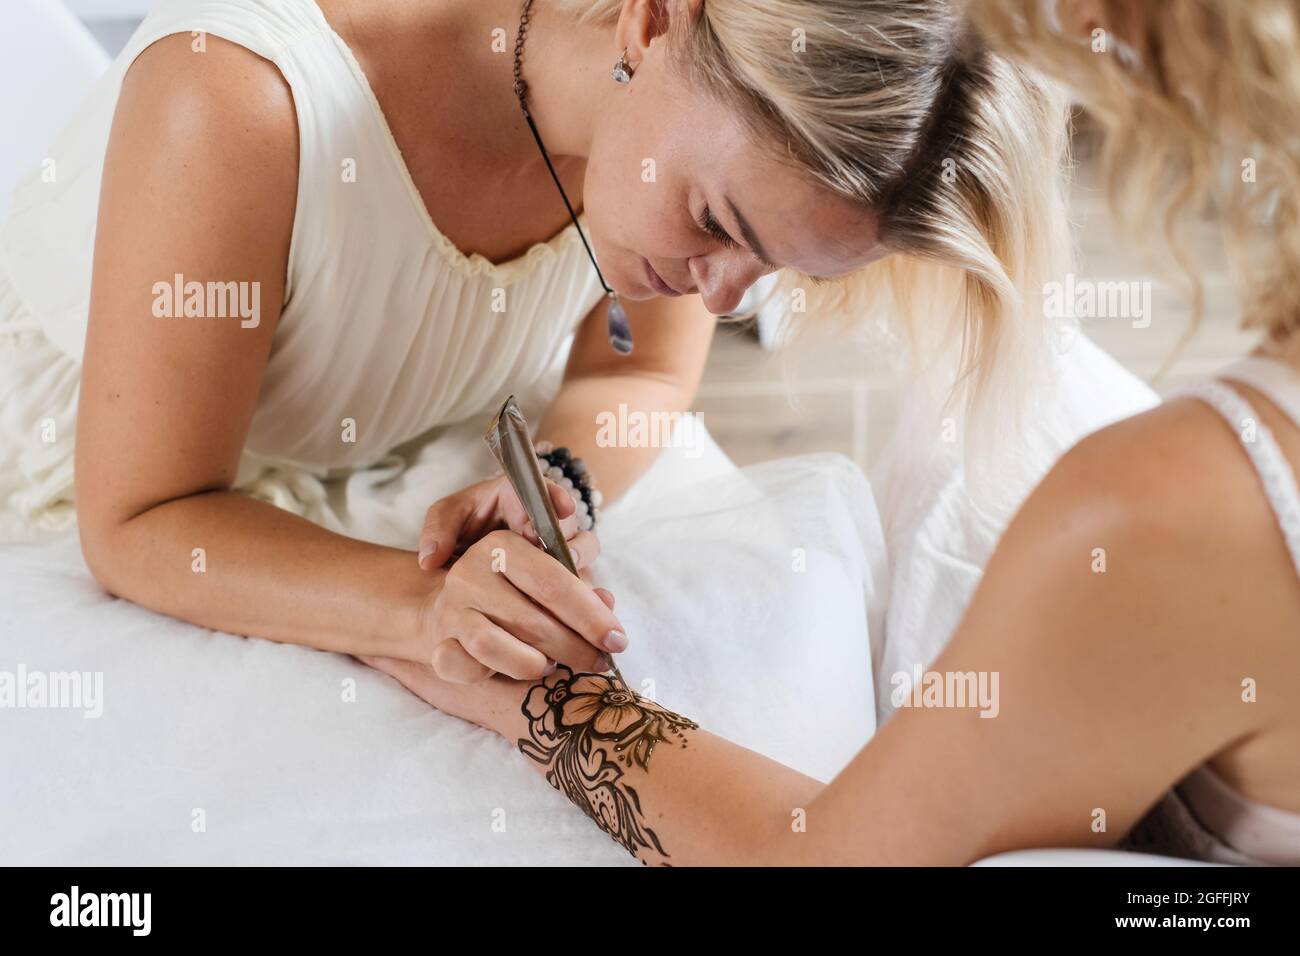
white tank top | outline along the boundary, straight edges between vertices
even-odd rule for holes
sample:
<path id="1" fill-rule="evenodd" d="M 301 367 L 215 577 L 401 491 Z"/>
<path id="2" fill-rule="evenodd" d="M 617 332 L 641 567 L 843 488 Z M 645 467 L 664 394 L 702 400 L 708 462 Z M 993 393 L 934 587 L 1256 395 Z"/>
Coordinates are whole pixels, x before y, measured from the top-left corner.
<path id="1" fill-rule="evenodd" d="M 580 319 L 603 293 L 573 225 L 503 265 L 460 252 L 432 223 L 365 76 L 352 54 L 312 0 L 164 0 L 143 24 L 52 150 L 56 182 L 45 182 L 39 169 L 16 190 L 12 214 L 0 230 L 0 297 L 10 304 L 6 331 L 38 331 L 67 358 L 80 365 L 88 315 L 92 253 L 102 170 L 112 117 L 125 71 L 144 49 L 164 36 L 198 31 L 239 44 L 275 64 L 292 90 L 300 138 L 299 185 L 283 308 L 246 447 L 255 458 L 319 473 L 371 465 L 395 447 L 442 424 L 484 415 L 514 389 L 526 389 L 546 372 Z M 354 442 L 341 440 L 344 419 L 355 421 Z M 71 448 L 66 446 L 65 476 L 71 487 Z"/>
<path id="2" fill-rule="evenodd" d="M 1145 817 L 1128 837 L 1129 848 L 1234 864 L 1300 865 L 1300 814 L 1261 804 L 1234 790 L 1205 764 L 1186 777 Z M 1242 382 L 1262 393 L 1300 428 L 1300 371 L 1272 358 L 1249 357 L 1225 369 L 1216 381 L 1202 382 L 1178 393 L 1200 399 L 1218 412 L 1237 436 L 1260 477 L 1262 489 L 1272 509 L 1300 580 L 1300 492 L 1294 471 L 1271 432 L 1248 401 L 1229 383 Z"/>

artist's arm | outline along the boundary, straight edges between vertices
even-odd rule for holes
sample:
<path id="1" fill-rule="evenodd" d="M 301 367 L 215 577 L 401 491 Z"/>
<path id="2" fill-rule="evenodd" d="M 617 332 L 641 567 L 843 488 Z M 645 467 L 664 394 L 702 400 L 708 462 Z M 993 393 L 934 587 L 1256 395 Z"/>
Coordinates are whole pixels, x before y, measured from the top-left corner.
<path id="1" fill-rule="evenodd" d="M 980 708 L 901 709 L 838 777 L 825 788 L 787 768 L 708 733 L 646 701 L 625 701 L 603 676 L 557 674 L 535 685 L 498 681 L 477 701 L 455 696 L 422 669 L 381 665 L 433 704 L 490 727 L 518 744 L 526 757 L 601 827 L 649 864 L 965 864 L 995 852 L 1034 846 L 1112 846 L 1173 782 L 1228 745 L 1276 722 L 1289 704 L 1282 693 L 1269 703 L 1242 704 L 1240 678 L 1295 664 L 1296 651 L 1281 638 L 1295 601 L 1293 575 L 1279 547 L 1259 553 L 1271 527 L 1266 505 L 1232 490 L 1250 486 L 1249 467 L 1231 457 L 1231 435 L 1222 435 L 1213 456 L 1184 461 L 1186 445 L 1169 428 L 1125 425 L 1123 433 L 1092 440 L 1071 454 L 1032 497 L 1009 529 L 959 630 L 932 671 L 999 675 L 995 717 L 980 717 Z M 1178 485 L 1167 476 L 1198 473 L 1197 491 L 1169 507 Z M 1207 500 L 1228 500 L 1208 527 L 1193 520 Z M 1098 546 L 1110 556 L 1105 574 L 1094 571 Z M 1224 638 L 1245 633 L 1273 636 L 1242 641 Z"/>
<path id="2" fill-rule="evenodd" d="M 600 437 L 599 416 L 618 416 L 619 405 L 625 405 L 628 413 L 660 413 L 665 416 L 687 411 L 694 401 L 717 319 L 706 311 L 697 295 L 676 298 L 660 297 L 642 302 L 624 302 L 636 343 L 632 355 L 620 356 L 610 347 L 606 326 L 606 303 L 603 299 L 587 317 L 575 337 L 562 388 L 536 431 L 539 437 L 570 448 L 574 455 L 585 460 L 608 502 L 625 492 L 656 459 L 660 447 L 621 447 Z"/>
<path id="3" fill-rule="evenodd" d="M 588 314 L 575 338 L 561 391 L 536 429 L 537 437 L 569 449 L 574 457 L 583 459 L 606 504 L 621 494 L 651 465 L 661 449 L 656 442 L 628 447 L 602 439 L 601 416 L 617 417 L 620 413 L 669 415 L 686 411 L 694 398 L 716 322 L 695 296 L 625 303 L 636 344 L 630 357 L 615 353 L 608 342 L 605 299 Z M 427 510 L 419 541 L 418 567 L 436 576 L 454 555 L 467 551 L 497 527 L 507 527 L 537 542 L 532 526 L 505 478 L 498 475 L 437 500 Z M 495 644 L 510 654 L 486 660 L 477 653 L 464 653 L 456 643 L 448 643 L 434 663 L 440 675 L 462 681 L 480 680 L 501 669 L 494 661 L 513 660 L 523 665 L 530 648 L 545 636 L 530 633 L 527 622 L 519 619 L 506 628 L 517 639 L 512 646 L 495 637 Z M 583 586 L 585 592 L 565 595 L 566 602 L 582 610 L 578 620 L 600 626 L 594 631 L 576 627 L 596 649 L 620 653 L 628 641 L 613 616 L 603 612 L 612 599 L 608 592 Z M 498 565 L 461 559 L 456 564 L 468 590 L 485 595 L 500 588 Z M 566 538 L 572 542 L 578 530 L 569 493 L 552 485 L 553 496 Z M 596 547 L 592 540 L 584 550 L 590 552 Z"/>
<path id="4" fill-rule="evenodd" d="M 698 386 L 716 321 L 702 306 L 697 296 L 624 303 L 636 342 L 632 355 L 619 355 L 610 347 L 606 322 L 607 300 L 602 299 L 583 321 L 575 337 L 562 386 L 547 413 L 535 424 L 535 438 L 568 448 L 574 457 L 583 459 L 607 505 L 626 491 L 653 462 L 661 450 L 656 443 L 627 448 L 605 440 L 599 423 L 604 415 L 617 419 L 621 404 L 629 415 L 659 413 L 660 417 L 688 411 Z M 484 480 L 436 501 L 428 509 L 420 536 L 419 565 L 430 570 L 442 567 L 452 555 L 500 524 L 535 538 L 520 505 L 503 478 Z M 566 521 L 565 530 L 570 537 L 576 530 L 576 522 Z"/>
<path id="5" fill-rule="evenodd" d="M 231 492 L 280 314 L 297 189 L 298 149 L 292 93 L 273 65 L 238 46 L 213 37 L 202 55 L 192 52 L 189 32 L 161 40 L 139 55 L 124 80 L 108 146 L 98 219 L 88 335 L 85 347 L 76 439 L 76 499 L 83 554 L 103 587 L 134 602 L 208 627 L 335 650 L 374 650 L 426 661 L 432 644 L 419 635 L 413 608 L 434 585 L 415 573 L 407 553 L 347 539 L 273 506 Z M 154 314 L 154 284 L 179 274 L 196 280 L 243 281 L 260 290 L 261 321 L 159 317 Z"/>
<path id="6" fill-rule="evenodd" d="M 76 436 L 76 500 L 82 550 L 90 570 L 107 590 L 144 606 L 211 628 L 349 653 L 374 653 L 421 662 L 440 660 L 450 676 L 468 680 L 492 670 L 535 679 L 556 659 L 591 668 L 602 657 L 597 641 L 621 626 L 597 594 L 515 534 L 481 540 L 478 559 L 458 568 L 421 571 L 412 552 L 349 539 L 259 500 L 232 491 L 280 316 L 297 193 L 298 148 L 292 92 L 273 65 L 237 45 L 212 37 L 202 55 L 193 52 L 186 32 L 155 43 L 136 60 L 123 83 L 105 162 Z M 154 284 L 180 274 L 200 281 L 243 282 L 260 291 L 261 321 L 161 317 L 153 311 Z M 589 533 L 573 543 L 579 561 L 593 561 L 599 546 Z M 496 553 L 509 558 L 507 573 L 490 570 Z"/>

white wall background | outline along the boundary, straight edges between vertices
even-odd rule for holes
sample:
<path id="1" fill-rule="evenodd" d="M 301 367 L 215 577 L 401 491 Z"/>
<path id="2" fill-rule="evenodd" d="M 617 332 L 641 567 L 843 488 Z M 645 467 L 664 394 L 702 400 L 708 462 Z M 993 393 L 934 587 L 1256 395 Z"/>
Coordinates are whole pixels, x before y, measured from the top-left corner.
<path id="1" fill-rule="evenodd" d="M 83 19 L 93 20 L 141 18 L 155 5 L 157 0 L 64 0 L 66 6 Z"/>
<path id="2" fill-rule="evenodd" d="M 62 0 L 66 6 L 86 23 L 92 33 L 111 56 L 117 54 L 143 18 L 156 4 L 158 0 Z"/>

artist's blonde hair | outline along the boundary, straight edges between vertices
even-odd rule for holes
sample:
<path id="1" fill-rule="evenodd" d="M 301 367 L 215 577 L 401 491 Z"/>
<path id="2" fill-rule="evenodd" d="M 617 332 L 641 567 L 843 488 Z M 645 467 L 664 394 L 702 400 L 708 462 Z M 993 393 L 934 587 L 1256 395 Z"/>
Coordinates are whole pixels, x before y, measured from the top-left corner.
<path id="1" fill-rule="evenodd" d="M 1060 172 L 1068 141 L 1064 100 L 1022 67 L 989 52 L 965 27 L 965 2 L 942 0 L 704 0 L 697 16 L 670 16 L 670 41 L 684 70 L 743 118 L 763 143 L 832 192 L 869 206 L 880 219 L 880 239 L 893 254 L 846 280 L 820 285 L 796 275 L 782 276 L 791 303 L 807 312 L 800 324 L 826 326 L 829 318 L 895 330 L 921 361 L 953 370 L 957 393 L 995 412 L 1022 409 L 1035 372 L 1044 369 L 1049 342 L 1042 304 L 1043 285 L 1069 271 L 1071 247 Z M 555 0 L 586 22 L 613 23 L 623 5 L 621 0 Z M 666 0 L 671 11 L 685 12 L 687 0 Z M 988 424 L 1005 418 L 995 413 L 978 417 Z"/>
<path id="2" fill-rule="evenodd" d="M 1161 226 L 1177 252 L 1177 227 L 1184 214 L 1211 211 L 1219 219 L 1241 292 L 1245 325 L 1260 329 L 1276 353 L 1296 355 L 1300 348 L 1300 204 L 1300 0 L 1182 0 L 1142 3 L 1101 0 L 1095 6 L 1100 22 L 1089 36 L 1081 36 L 1081 24 L 1058 23 L 1058 15 L 1070 12 L 1067 2 L 1052 7 L 1037 0 L 975 0 L 971 14 L 985 36 L 1011 55 L 1065 80 L 1097 117 L 1104 131 L 1103 165 L 1116 211 L 1130 227 Z M 1188 276 L 1194 277 L 1196 266 L 1179 253 Z M 1196 318 L 1200 312 L 1200 284 L 1194 283 Z"/>

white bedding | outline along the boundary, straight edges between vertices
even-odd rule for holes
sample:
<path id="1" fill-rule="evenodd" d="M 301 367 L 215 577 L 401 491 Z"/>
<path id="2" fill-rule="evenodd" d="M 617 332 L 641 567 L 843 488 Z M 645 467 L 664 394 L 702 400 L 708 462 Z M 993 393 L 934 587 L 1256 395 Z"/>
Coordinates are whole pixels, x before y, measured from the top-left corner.
<path id="1" fill-rule="evenodd" d="M 0 708 L 0 862 L 32 864 L 357 864 L 630 863 L 632 859 L 568 805 L 501 738 L 430 709 L 389 678 L 342 656 L 216 633 L 160 616 L 104 594 L 85 571 L 74 537 L 0 548 L 0 672 L 102 672 L 102 717 L 87 717 L 79 710 Z M 670 450 L 635 496 L 605 516 L 600 581 L 614 591 L 633 643 L 619 664 L 630 682 L 652 681 L 656 698 L 731 738 L 822 778 L 833 776 L 875 729 L 866 616 L 874 577 L 866 556 L 884 554 L 870 492 L 859 469 L 834 456 L 797 459 L 738 474 L 709 440 L 699 458 Z M 398 481 L 369 489 L 366 520 L 379 529 L 446 481 L 457 488 L 462 479 L 428 457 Z M 806 571 L 793 570 L 795 548 L 805 549 Z M 654 494 L 690 484 L 657 503 Z M 354 681 L 355 702 L 343 700 Z"/>
<path id="2" fill-rule="evenodd" d="M 88 576 L 74 537 L 0 547 L 0 672 L 98 672 L 103 678 L 102 717 L 65 709 L 0 709 L 0 862 L 31 864 L 619 864 L 633 861 L 544 783 L 506 741 L 427 707 L 390 679 L 345 657 L 207 631 L 107 597 Z M 738 472 L 713 443 L 667 451 L 646 478 L 603 518 L 599 581 L 613 591 L 633 644 L 619 662 L 628 680 L 712 730 L 825 780 L 832 776 L 872 734 L 878 718 L 872 675 L 887 692 L 890 673 L 933 660 L 965 606 L 1000 526 L 965 499 L 959 463 L 911 419 L 881 466 L 875 498 L 858 468 L 836 455 L 794 459 Z M 472 421 L 426 448 L 408 470 L 364 472 L 333 488 L 331 500 L 352 535 L 412 546 L 426 504 L 485 472 L 480 423 Z M 1085 431 L 1151 404 L 1153 395 L 1084 340 L 1063 371 L 1060 408 L 1042 410 L 1054 426 L 1037 470 Z"/>

